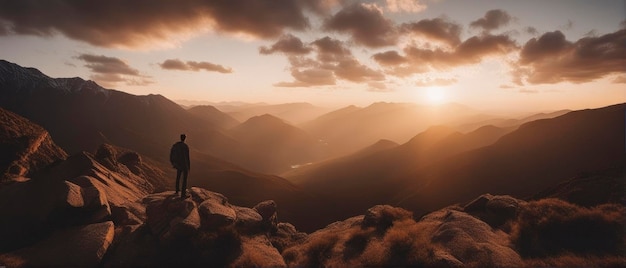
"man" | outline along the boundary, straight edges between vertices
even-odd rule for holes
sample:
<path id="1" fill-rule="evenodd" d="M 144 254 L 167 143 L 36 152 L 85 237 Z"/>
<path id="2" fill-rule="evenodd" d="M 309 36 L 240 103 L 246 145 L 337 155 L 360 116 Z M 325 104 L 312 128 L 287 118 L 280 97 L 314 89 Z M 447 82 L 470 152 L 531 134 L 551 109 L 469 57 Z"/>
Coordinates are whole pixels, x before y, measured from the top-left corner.
<path id="1" fill-rule="evenodd" d="M 173 167 L 177 169 L 176 182 L 176 193 L 177 195 L 180 189 L 181 192 L 181 198 L 186 198 L 187 179 L 190 168 L 189 151 L 189 147 L 185 143 L 186 135 L 181 133 L 180 137 L 180 141 L 174 144 L 171 149 L 170 154 L 170 161 Z M 182 183 L 182 189 L 179 188 L 181 175 L 183 180 Z"/>

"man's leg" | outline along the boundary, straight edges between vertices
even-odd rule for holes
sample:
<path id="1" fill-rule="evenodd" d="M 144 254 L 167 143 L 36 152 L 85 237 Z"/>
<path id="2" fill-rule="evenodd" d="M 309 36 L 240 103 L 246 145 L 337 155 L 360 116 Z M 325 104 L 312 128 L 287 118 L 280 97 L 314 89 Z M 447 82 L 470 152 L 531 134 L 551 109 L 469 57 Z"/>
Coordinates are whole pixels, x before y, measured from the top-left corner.
<path id="1" fill-rule="evenodd" d="M 179 187 L 181 174 L 182 170 L 178 169 L 177 170 L 176 179 L 176 183 L 175 188 L 176 192 L 175 192 L 177 195 L 180 189 Z"/>
<path id="2" fill-rule="evenodd" d="M 183 179 L 182 184 L 181 197 L 183 197 L 184 198 L 186 194 L 187 184 L 188 170 L 182 170 Z"/>

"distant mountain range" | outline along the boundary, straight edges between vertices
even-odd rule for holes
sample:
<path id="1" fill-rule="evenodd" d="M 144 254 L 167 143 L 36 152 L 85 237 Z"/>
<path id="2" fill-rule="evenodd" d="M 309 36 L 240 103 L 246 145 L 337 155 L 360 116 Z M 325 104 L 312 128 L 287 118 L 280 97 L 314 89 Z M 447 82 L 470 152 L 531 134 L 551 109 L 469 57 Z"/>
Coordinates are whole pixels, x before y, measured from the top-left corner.
<path id="1" fill-rule="evenodd" d="M 384 203 L 398 205 L 422 213 L 457 202 L 464 202 L 481 193 L 510 194 L 520 197 L 527 197 L 547 187 L 586 171 L 595 171 L 626 164 L 624 118 L 626 103 L 603 108 L 571 112 L 551 119 L 544 119 L 526 123 L 517 128 L 502 128 L 486 126 L 464 134 L 447 127 L 431 127 L 400 146 L 392 146 L 373 152 L 358 152 L 348 156 L 313 164 L 282 175 L 303 188 L 314 191 L 337 203 L 342 204 L 343 214 L 351 215 L 374 204 Z"/>
<path id="2" fill-rule="evenodd" d="M 262 115 L 269 114 L 282 119 L 289 123 L 295 125 L 312 120 L 325 113 L 329 112 L 330 108 L 319 107 L 309 103 L 290 103 L 278 104 L 256 103 L 234 102 L 220 102 L 190 101 L 180 100 L 176 102 L 191 108 L 198 106 L 212 106 L 240 121 L 245 121 L 253 117 Z"/>

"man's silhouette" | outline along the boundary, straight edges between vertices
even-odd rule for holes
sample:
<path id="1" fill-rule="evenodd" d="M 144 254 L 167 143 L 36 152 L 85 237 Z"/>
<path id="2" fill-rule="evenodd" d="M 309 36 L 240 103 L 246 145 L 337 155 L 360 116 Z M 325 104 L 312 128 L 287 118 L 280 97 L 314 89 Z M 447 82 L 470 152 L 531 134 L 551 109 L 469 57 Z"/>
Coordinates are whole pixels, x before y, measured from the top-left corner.
<path id="1" fill-rule="evenodd" d="M 188 173 L 190 169 L 189 148 L 185 143 L 186 135 L 181 133 L 180 137 L 180 141 L 174 144 L 171 149 L 170 154 L 170 161 L 173 167 L 177 169 L 176 182 L 176 195 L 181 189 L 181 198 L 186 198 L 186 193 L 187 181 Z M 182 189 L 179 188 L 181 175 L 183 180 L 182 183 Z"/>

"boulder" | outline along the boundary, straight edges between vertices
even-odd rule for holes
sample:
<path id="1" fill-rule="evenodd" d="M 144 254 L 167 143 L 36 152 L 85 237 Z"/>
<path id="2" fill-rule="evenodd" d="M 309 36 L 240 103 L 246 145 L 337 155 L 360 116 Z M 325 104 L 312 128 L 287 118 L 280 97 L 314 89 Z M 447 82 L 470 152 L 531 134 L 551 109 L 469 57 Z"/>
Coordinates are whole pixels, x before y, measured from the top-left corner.
<path id="1" fill-rule="evenodd" d="M 259 203 L 260 204 L 255 205 L 253 209 L 257 211 L 260 214 L 263 219 L 263 225 L 267 228 L 271 230 L 275 230 L 277 222 L 277 207 L 276 203 L 272 200 L 268 200 L 264 201 Z"/>
<path id="2" fill-rule="evenodd" d="M 146 209 L 141 203 L 137 202 L 128 202 L 119 206 L 111 206 L 111 218 L 116 226 L 121 226 L 143 224 L 146 220 Z"/>
<path id="3" fill-rule="evenodd" d="M 420 222 L 424 224 L 435 226 L 434 232 L 430 235 L 431 239 L 431 243 L 450 255 L 454 257 L 465 265 L 474 266 L 480 266 L 488 263 L 489 266 L 500 267 L 521 267 L 523 263 L 520 256 L 509 245 L 509 235 L 498 229 L 494 229 L 486 223 L 464 212 L 453 210 L 443 209 L 424 216 Z"/>
<path id="4" fill-rule="evenodd" d="M 213 199 L 207 199 L 200 204 L 198 208 L 202 222 L 202 226 L 205 228 L 212 229 L 227 226 L 234 223 L 237 218 L 237 215 L 234 209 L 227 205 L 222 204 L 219 200 Z"/>
<path id="5" fill-rule="evenodd" d="M 103 258 L 114 238 L 114 224 L 110 221 L 93 224 L 83 226 L 73 227 L 58 230 L 46 238 L 31 246 L 0 255 L 0 263 L 12 267 L 30 267 L 34 266 L 59 267 L 92 267 L 99 266 Z"/>
<path id="6" fill-rule="evenodd" d="M 259 213 L 255 210 L 250 208 L 233 206 L 236 214 L 236 220 L 235 224 L 238 230 L 242 232 L 249 233 L 254 233 L 262 231 L 262 223 L 263 219 Z"/>
<path id="7" fill-rule="evenodd" d="M 159 238 L 160 241 L 164 243 L 186 239 L 196 234 L 200 226 L 200 216 L 195 203 L 189 199 L 181 199 L 171 191 L 162 193 L 149 195 L 141 201 L 146 205 L 146 222 L 152 234 Z"/>
<path id="8" fill-rule="evenodd" d="M 77 225 L 100 222 L 108 220 L 111 215 L 111 211 L 106 194 L 101 191 L 98 187 L 93 186 L 81 187 L 68 181 L 64 181 L 69 190 L 65 202 L 68 205 L 64 205 L 65 209 L 59 210 L 56 215 L 51 215 L 51 218 L 56 220 L 62 225 Z"/>
<path id="9" fill-rule="evenodd" d="M 191 187 L 188 192 L 191 196 L 194 201 L 199 204 L 206 200 L 211 199 L 212 199 L 219 203 L 223 205 L 227 205 L 228 204 L 228 200 L 224 195 L 201 188 L 197 187 Z"/>
<path id="10" fill-rule="evenodd" d="M 495 196 L 488 194 L 484 194 L 469 203 L 463 207 L 463 211 L 472 215 L 487 223 L 493 227 L 499 227 L 508 221 L 515 219 L 522 205 L 526 203 L 525 201 L 517 199 L 507 195 L 499 195 Z"/>

